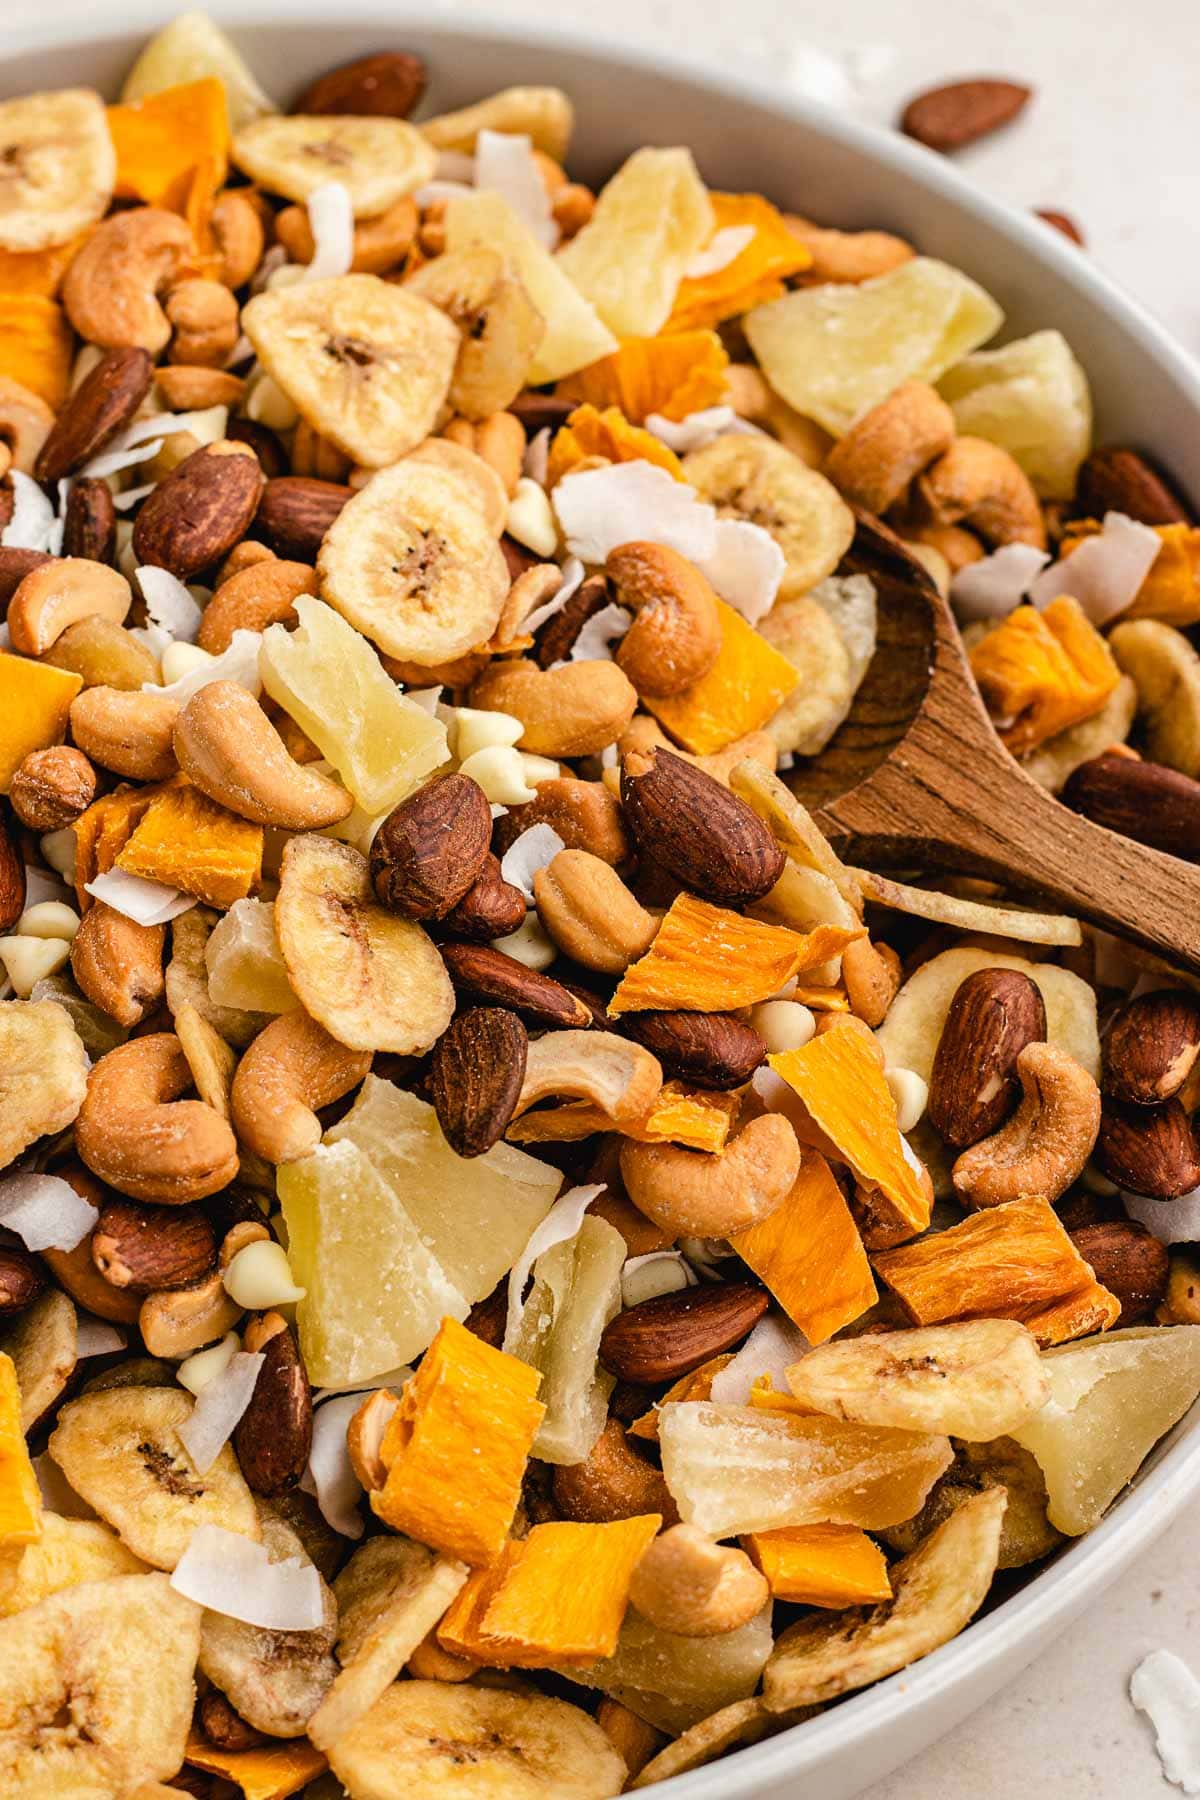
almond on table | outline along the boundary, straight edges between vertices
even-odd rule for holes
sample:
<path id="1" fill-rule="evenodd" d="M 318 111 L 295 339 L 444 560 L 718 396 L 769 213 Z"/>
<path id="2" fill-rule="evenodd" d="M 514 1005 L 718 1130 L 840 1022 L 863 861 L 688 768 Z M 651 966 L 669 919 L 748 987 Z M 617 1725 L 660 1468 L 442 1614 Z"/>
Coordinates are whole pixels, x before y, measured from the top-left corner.
<path id="1" fill-rule="evenodd" d="M 999 1569 L 1027 1572 L 1099 1521 L 1200 1394 L 1192 1250 L 1199 1157 L 1196 996 L 1162 959 L 992 882 L 830 841 L 824 803 L 893 734 L 897 599 L 940 591 L 999 737 L 1044 791 L 1147 842 L 1200 861 L 1200 525 L 1153 448 L 1094 442 L 1094 396 L 1068 327 L 993 346 L 1003 313 L 974 275 L 864 221 L 809 220 L 807 191 L 718 188 L 686 144 L 626 144 L 620 166 L 588 167 L 596 95 L 518 84 L 436 115 L 423 100 L 450 72 L 393 43 L 312 77 L 293 105 L 218 25 L 193 11 L 145 43 L 117 95 L 81 85 L 0 102 L 0 590 L 10 629 L 0 661 L 0 1283 L 0 1790 L 127 1800 L 210 1786 L 256 1799 L 605 1799 L 725 1757 L 916 1661 L 970 1625 Z M 919 96 L 903 128 L 947 150 L 1015 116 L 1028 90 L 989 80 Z"/>

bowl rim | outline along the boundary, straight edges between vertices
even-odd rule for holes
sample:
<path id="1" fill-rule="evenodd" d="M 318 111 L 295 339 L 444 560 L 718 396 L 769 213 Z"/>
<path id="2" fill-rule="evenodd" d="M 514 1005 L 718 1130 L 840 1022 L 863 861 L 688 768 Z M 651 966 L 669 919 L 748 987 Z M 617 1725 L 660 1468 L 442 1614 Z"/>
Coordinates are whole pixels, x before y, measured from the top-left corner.
<path id="1" fill-rule="evenodd" d="M 663 1796 L 713 1796 L 713 1774 L 723 1766 L 732 1782 L 721 1790 L 732 1800 L 760 1793 L 771 1783 L 799 1779 L 839 1746 L 879 1734 L 928 1703 L 970 1669 L 977 1673 L 1025 1645 L 1032 1658 L 1170 1525 L 1200 1488 L 1200 1401 L 1152 1451 L 1136 1488 L 1124 1490 L 1102 1522 L 1061 1552 L 1054 1563 L 937 1651 L 809 1720 L 662 1784 Z M 590 30 L 562 24 L 491 18 L 475 9 L 426 12 L 380 0 L 350 0 L 337 24 L 347 34 L 377 28 L 389 36 L 493 43 L 514 51 L 535 37 L 539 49 L 569 58 L 579 56 L 682 83 L 754 108 L 763 115 L 799 123 L 889 172 L 896 171 L 1007 239 L 1024 262 L 1047 268 L 1106 312 L 1113 325 L 1172 378 L 1200 421 L 1200 364 L 1151 311 L 1065 239 L 1036 218 L 989 196 L 948 160 L 885 128 L 844 116 L 799 94 L 785 92 L 753 69 L 723 69 L 695 54 L 643 44 L 614 46 Z M 123 0 L 118 19 L 99 29 L 93 0 L 65 0 L 50 17 L 7 23 L 0 68 L 19 55 L 123 40 L 138 31 L 153 32 L 181 10 L 169 0 Z M 313 0 L 212 0 L 204 9 L 236 39 L 241 31 L 331 24 Z"/>

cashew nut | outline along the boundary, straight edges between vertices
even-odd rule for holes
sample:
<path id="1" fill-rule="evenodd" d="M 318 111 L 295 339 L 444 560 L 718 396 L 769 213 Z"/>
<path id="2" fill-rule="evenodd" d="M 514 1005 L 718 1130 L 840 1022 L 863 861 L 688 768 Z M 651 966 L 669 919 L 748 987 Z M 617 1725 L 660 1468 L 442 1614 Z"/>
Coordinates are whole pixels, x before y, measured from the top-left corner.
<path id="1" fill-rule="evenodd" d="M 386 1483 L 387 1469 L 382 1458 L 382 1445 L 387 1428 L 398 1406 L 397 1395 L 385 1388 L 379 1388 L 365 1398 L 350 1420 L 346 1434 L 347 1448 L 352 1467 L 362 1487 L 368 1492 L 382 1488 Z"/>
<path id="2" fill-rule="evenodd" d="M 1054 1203 L 1080 1175 L 1095 1145 L 1100 1125 L 1101 1101 L 1097 1083 L 1075 1059 L 1053 1044 L 1033 1041 L 1018 1054 L 1016 1068 L 1023 1092 L 1017 1111 L 997 1132 L 966 1150 L 955 1160 L 952 1175 L 956 1195 L 972 1210 L 998 1205 L 1023 1196 L 1036 1195 Z"/>
<path id="3" fill-rule="evenodd" d="M 155 383 L 158 395 L 168 410 L 181 412 L 202 411 L 221 405 L 233 410 L 239 407 L 244 395 L 246 384 L 244 379 L 227 371 L 198 365 L 177 364 L 160 366 L 155 372 Z"/>
<path id="4" fill-rule="evenodd" d="M 235 681 L 215 681 L 198 690 L 180 713 L 174 728 L 174 749 L 181 768 L 201 791 L 239 815 L 260 824 L 302 831 L 337 823 L 353 810 L 354 800 L 348 792 L 311 767 L 299 764 L 290 756 L 280 736 L 254 697 Z"/>
<path id="5" fill-rule="evenodd" d="M 550 1032 L 529 1044 L 524 1078 L 513 1117 L 518 1116 L 540 1100 L 553 1096 L 575 1096 L 589 1099 L 617 1124 L 642 1118 L 654 1103 L 662 1083 L 662 1067 L 652 1053 L 610 1031 L 567 1030 Z"/>
<path id="6" fill-rule="evenodd" d="M 140 1023 L 162 999 L 165 987 L 163 965 L 166 925 L 148 926 L 140 924 L 98 900 L 84 916 L 72 944 L 70 960 L 73 976 L 85 996 L 127 1030 Z"/>
<path id="7" fill-rule="evenodd" d="M 621 974 L 632 961 L 648 949 L 658 929 L 658 921 L 643 909 L 610 864 L 584 850 L 564 849 L 534 876 L 533 887 L 538 914 L 546 930 L 562 952 L 584 967 L 608 974 Z"/>
<path id="8" fill-rule="evenodd" d="M 514 811 L 508 820 L 501 820 L 496 846 L 503 853 L 519 833 L 536 823 L 547 823 L 558 833 L 567 848 L 584 850 L 615 867 L 628 861 L 633 852 L 617 797 L 603 782 L 582 780 L 563 775 L 537 784 L 536 798 Z"/>
<path id="9" fill-rule="evenodd" d="M 721 629 L 715 594 L 705 577 L 677 551 L 654 542 L 633 541 L 616 547 L 606 559 L 606 573 L 615 588 L 617 602 L 636 616 L 616 651 L 616 661 L 640 695 L 669 696 L 683 692 L 711 670 L 721 649 Z"/>
<path id="10" fill-rule="evenodd" d="M 68 627 L 95 613 L 120 626 L 133 603 L 130 585 L 115 569 L 84 558 L 54 558 L 31 570 L 20 582 L 9 604 L 7 616 L 12 648 L 27 656 L 42 656 Z"/>
<path id="11" fill-rule="evenodd" d="M 165 348 L 171 336 L 171 324 L 156 297 L 171 285 L 181 264 L 192 255 L 192 230 L 181 215 L 151 207 L 139 207 L 116 213 L 100 224 L 70 263 L 63 281 L 62 300 L 73 327 L 87 342 L 104 347 L 140 346 L 155 356 Z"/>
<path id="12" fill-rule="evenodd" d="M 256 1038 L 242 1058 L 233 1081 L 232 1098 L 233 1122 L 241 1143 L 275 1165 L 294 1161 L 318 1148 L 323 1130 L 316 1110 L 341 1098 L 363 1080 L 371 1068 L 372 1053 L 347 1050 L 301 1009 L 274 1019 Z"/>
<path id="13" fill-rule="evenodd" d="M 691 763 L 728 788 L 732 770 L 741 762 L 747 760 L 758 763 L 774 774 L 780 749 L 767 731 L 753 731 L 733 741 L 720 751 L 705 755 L 692 755 L 674 744 L 651 715 L 638 713 L 617 744 L 622 758 L 630 749 L 645 752 L 657 748 L 666 749 L 681 759 Z M 605 771 L 604 779 L 611 792 L 619 796 L 620 770 L 615 768 Z"/>
<path id="14" fill-rule="evenodd" d="M 951 577 L 961 569 L 981 560 L 986 553 L 979 539 L 960 526 L 924 524 L 909 529 L 912 541 L 934 551 L 943 558 L 949 570 Z"/>
<path id="15" fill-rule="evenodd" d="M 416 236 L 419 220 L 416 202 L 407 194 L 381 214 L 354 222 L 351 272 L 382 275 L 402 261 Z M 315 244 L 306 207 L 293 205 L 284 208 L 275 218 L 276 234 L 292 263 L 309 264 L 315 255 Z"/>
<path id="16" fill-rule="evenodd" d="M 177 1360 L 222 1337 L 237 1324 L 244 1310 L 226 1294 L 220 1271 L 213 1271 L 186 1287 L 149 1294 L 142 1302 L 138 1316 L 139 1327 L 147 1352 L 153 1356 Z"/>
<path id="17" fill-rule="evenodd" d="M 76 745 L 95 763 L 122 776 L 152 783 L 174 775 L 177 765 L 172 733 L 179 715 L 178 703 L 168 695 L 99 686 L 83 690 L 70 705 L 70 726 Z"/>
<path id="18" fill-rule="evenodd" d="M 859 418 L 829 453 L 824 472 L 847 500 L 874 514 L 883 514 L 904 497 L 912 481 L 935 459 L 947 451 L 955 439 L 956 427 L 953 411 L 931 386 L 919 381 L 907 381 Z"/>
<path id="19" fill-rule="evenodd" d="M 302 595 L 313 595 L 318 591 L 315 571 L 310 565 L 267 557 L 235 571 L 222 580 L 205 609 L 196 639 L 198 647 L 216 656 L 230 647 L 235 630 L 244 629 L 261 632 L 274 623 L 296 623 L 295 599 Z"/>
<path id="20" fill-rule="evenodd" d="M 814 261 L 801 277 L 804 284 L 857 284 L 884 274 L 912 259 L 916 252 L 905 240 L 884 232 L 871 230 L 849 232 L 821 227 L 798 215 L 784 214 L 786 229 L 809 249 Z"/>
<path id="21" fill-rule="evenodd" d="M 10 457 L 9 467 L 28 475 L 32 474 L 36 459 L 55 422 L 55 413 L 41 397 L 15 380 L 0 376 L 0 445 L 6 446 Z"/>
<path id="22" fill-rule="evenodd" d="M 751 1120 L 721 1154 L 694 1151 L 671 1143 L 641 1143 L 629 1139 L 621 1146 L 620 1171 L 631 1201 L 670 1236 L 725 1237 L 768 1217 L 785 1199 L 800 1172 L 801 1151 L 791 1124 L 780 1114 L 767 1114 Z"/>
<path id="23" fill-rule="evenodd" d="M 629 1592 L 630 1602 L 642 1616 L 663 1631 L 688 1638 L 717 1636 L 742 1627 L 761 1610 L 770 1597 L 769 1584 L 742 1549 L 716 1543 L 694 1525 L 681 1523 L 660 1534 L 647 1548 L 633 1572 Z"/>
<path id="24" fill-rule="evenodd" d="M 553 1478 L 553 1497 L 561 1515 L 570 1522 L 605 1523 L 657 1512 L 669 1525 L 678 1521 L 678 1513 L 662 1472 L 628 1440 L 625 1430 L 618 1420 L 610 1417 L 588 1456 L 581 1463 L 555 1466 Z"/>
<path id="25" fill-rule="evenodd" d="M 157 1033 L 138 1038 L 107 1053 L 91 1068 L 85 1100 L 76 1120 L 76 1147 L 84 1163 L 105 1182 L 133 1198 L 175 1204 L 202 1198 L 228 1185 L 238 1173 L 238 1147 L 230 1126 L 202 1101 L 179 1099 L 192 1085 L 191 1070 L 173 1033 Z"/>
<path id="26" fill-rule="evenodd" d="M 263 256 L 265 241 L 263 222 L 257 207 L 244 190 L 226 189 L 216 196 L 210 212 L 209 226 L 222 261 L 220 278 L 228 288 L 237 289 L 246 284 L 255 272 Z"/>
<path id="27" fill-rule="evenodd" d="M 236 344 L 239 326 L 239 306 L 233 293 L 219 282 L 196 278 L 185 280 L 172 288 L 165 301 L 165 312 L 173 327 L 174 336 L 169 355 L 173 363 L 221 368 Z"/>
<path id="28" fill-rule="evenodd" d="M 867 935 L 863 935 L 844 946 L 841 959 L 842 976 L 853 1015 L 872 1028 L 882 1023 L 901 985 L 901 964 L 897 953 L 887 944 L 873 944 Z"/>
<path id="29" fill-rule="evenodd" d="M 513 497 L 522 474 L 526 444 L 524 428 L 513 413 L 498 412 L 476 422 L 457 415 L 443 427 L 442 436 L 471 449 L 494 469 L 501 481 L 509 498 Z"/>
<path id="30" fill-rule="evenodd" d="M 966 525 L 994 547 L 1020 541 L 1045 550 L 1047 542 L 1046 526 L 1038 498 L 1024 472 L 1007 451 L 984 439 L 963 435 L 919 477 L 918 489 L 931 522 L 938 526 Z"/>
<path id="31" fill-rule="evenodd" d="M 545 672 L 529 660 L 493 662 L 475 681 L 469 694 L 472 707 L 505 712 L 520 720 L 524 729 L 520 742 L 522 749 L 551 757 L 574 757 L 597 753 L 620 736 L 630 722 L 637 705 L 637 693 L 624 672 L 613 662 L 588 661 L 570 662 Z"/>

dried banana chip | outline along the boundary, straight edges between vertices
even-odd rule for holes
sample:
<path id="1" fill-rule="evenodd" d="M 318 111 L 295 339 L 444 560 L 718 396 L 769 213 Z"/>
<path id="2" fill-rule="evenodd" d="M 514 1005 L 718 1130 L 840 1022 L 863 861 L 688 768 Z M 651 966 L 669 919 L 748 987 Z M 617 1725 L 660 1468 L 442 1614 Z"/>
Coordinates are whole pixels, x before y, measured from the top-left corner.
<path id="1" fill-rule="evenodd" d="M 21 1396 L 21 1425 L 28 1434 L 47 1416 L 67 1388 L 77 1364 L 77 1317 L 74 1302 L 58 1288 L 49 1288 L 0 1332 L 0 1350 L 12 1358 Z"/>
<path id="2" fill-rule="evenodd" d="M 958 1446 L 954 1464 L 933 1488 L 920 1512 L 911 1520 L 879 1533 L 892 1550 L 907 1556 L 963 1502 L 988 1487 L 1002 1487 L 1007 1494 L 997 1567 L 1001 1570 L 1023 1567 L 1048 1555 L 1063 1541 L 1063 1535 L 1049 1523 L 1047 1485 L 1035 1457 L 1010 1437 L 1001 1437 L 989 1443 L 969 1443 Z"/>
<path id="3" fill-rule="evenodd" d="M 0 192 L 0 249 L 19 252 L 37 251 L 66 243 L 105 215 L 116 182 L 116 156 L 101 97 L 90 89 L 76 88 L 21 96 L 0 103 L 0 166 L 4 177 Z"/>
<path id="4" fill-rule="evenodd" d="M 1006 1497 L 1004 1489 L 993 1487 L 967 1500 L 910 1556 L 892 1570 L 893 1599 L 876 1607 L 803 1619 L 780 1636 L 764 1673 L 763 1703 L 774 1712 L 827 1701 L 897 1672 L 945 1643 L 963 1629 L 985 1599 L 996 1569 Z"/>
<path id="5" fill-rule="evenodd" d="M 258 186 L 294 201 L 304 202 L 315 189 L 334 180 L 347 190 L 355 218 L 377 217 L 433 177 L 436 164 L 434 149 L 419 129 L 401 120 L 379 116 L 366 117 L 330 114 L 317 116 L 260 117 L 243 126 L 233 138 L 232 159 Z"/>
<path id="6" fill-rule="evenodd" d="M 778 601 L 801 596 L 831 575 L 852 543 L 855 527 L 853 514 L 832 483 L 775 440 L 760 436 L 726 435 L 683 458 L 684 476 L 723 518 L 745 519 L 768 530 L 784 554 L 785 570 L 779 586 Z"/>
<path id="7" fill-rule="evenodd" d="M 705 1766 L 731 1751 L 760 1741 L 814 1714 L 819 1708 L 804 1708 L 790 1714 L 770 1713 L 760 1698 L 753 1697 L 732 1704 L 689 1728 L 648 1762 L 629 1786 L 630 1791 L 638 1790 Z"/>
<path id="8" fill-rule="evenodd" d="M 510 270 L 501 251 L 481 245 L 474 248 L 446 252 L 418 269 L 408 280 L 405 287 L 443 311 L 460 331 L 461 343 L 447 399 L 455 412 L 475 421 L 505 410 L 525 385 L 533 361 L 546 334 L 546 324 L 518 275 Z"/>
<path id="9" fill-rule="evenodd" d="M 822 750 L 847 716 L 853 700 L 855 686 L 850 655 L 832 619 L 811 595 L 798 595 L 778 602 L 759 627 L 763 636 L 793 664 L 802 679 L 764 727 L 781 751 L 813 756 Z"/>
<path id="10" fill-rule="evenodd" d="M 86 1583 L 127 1575 L 149 1574 L 148 1566 L 125 1547 L 115 1533 L 99 1521 L 63 1517 L 51 1512 L 42 1512 L 42 1539 L 26 1548 L 0 1583 L 0 1613 L 7 1618 L 62 1591 Z"/>
<path id="11" fill-rule="evenodd" d="M 1066 915 L 1043 913 L 1017 906 L 999 906 L 925 888 L 913 887 L 861 868 L 854 871 L 866 898 L 874 903 L 927 920 L 968 931 L 1035 944 L 1078 946 L 1082 941 L 1080 922 Z"/>
<path id="12" fill-rule="evenodd" d="M 574 109 L 568 95 L 559 88 L 542 86 L 514 86 L 500 91 L 468 107 L 423 121 L 419 128 L 435 149 L 474 153 L 478 133 L 485 130 L 512 135 L 528 135 L 534 147 L 560 163 L 566 158 L 574 123 Z"/>
<path id="13" fill-rule="evenodd" d="M 64 1406 L 49 1443 L 50 1453 L 70 1484 L 119 1535 L 129 1549 L 155 1568 L 173 1570 L 199 1525 L 214 1524 L 257 1541 L 262 1537 L 254 1502 L 228 1443 L 204 1475 L 198 1475 L 179 1438 L 179 1427 L 191 1416 L 194 1401 L 181 1389 L 129 1387 L 86 1394 Z"/>
<path id="14" fill-rule="evenodd" d="M 72 1124 L 86 1095 L 88 1056 L 66 1010 L 54 1001 L 9 1000 L 0 1007 L 0 1169 L 5 1167 L 38 1138 L 55 1133 Z"/>
<path id="15" fill-rule="evenodd" d="M 1140 619 L 1118 624 L 1109 636 L 1109 646 L 1123 674 L 1131 678 L 1137 690 L 1137 713 L 1145 738 L 1146 753 L 1150 758 L 1195 779 L 1200 773 L 1200 657 L 1184 634 L 1172 626 L 1150 619 Z"/>
<path id="16" fill-rule="evenodd" d="M 237 1060 L 235 1052 L 193 1004 L 188 1003 L 177 1009 L 174 1015 L 175 1030 L 200 1098 L 228 1121 L 231 1117 L 230 1093 Z"/>

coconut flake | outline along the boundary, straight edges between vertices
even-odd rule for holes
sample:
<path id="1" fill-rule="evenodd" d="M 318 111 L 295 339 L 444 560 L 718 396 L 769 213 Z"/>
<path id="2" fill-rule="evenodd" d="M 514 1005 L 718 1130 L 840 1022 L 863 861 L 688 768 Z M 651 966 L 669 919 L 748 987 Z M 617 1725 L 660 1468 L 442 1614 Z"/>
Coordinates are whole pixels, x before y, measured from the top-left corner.
<path id="1" fill-rule="evenodd" d="M 109 450 L 96 456 L 80 470 L 80 475 L 92 478 L 106 478 L 151 460 L 162 450 L 164 439 L 161 435 L 133 448 Z"/>
<path id="2" fill-rule="evenodd" d="M 195 898 L 165 885 L 113 868 L 84 885 L 86 891 L 137 923 L 150 926 L 167 923 L 195 905 Z"/>
<path id="3" fill-rule="evenodd" d="M 1048 554 L 1024 543 L 1006 545 L 978 561 L 965 566 L 952 577 L 950 597 L 957 616 L 963 623 L 1005 617 L 1021 602 L 1030 586 L 1049 560 Z"/>
<path id="4" fill-rule="evenodd" d="M 127 1344 L 127 1336 L 109 1322 L 90 1314 L 79 1313 L 77 1319 L 76 1353 L 78 1361 L 123 1350 Z"/>
<path id="5" fill-rule="evenodd" d="M 785 558 L 779 545 L 765 529 L 748 521 L 721 519 L 716 523 L 716 551 L 696 565 L 721 597 L 753 626 L 772 610 L 785 567 Z"/>
<path id="6" fill-rule="evenodd" d="M 194 643 L 202 620 L 202 611 L 184 583 L 167 569 L 151 565 L 141 565 L 136 568 L 135 575 L 151 625 L 169 636 L 171 640 Z"/>
<path id="7" fill-rule="evenodd" d="M 785 1370 L 809 1352 L 812 1346 L 790 1319 L 778 1312 L 768 1312 L 757 1324 L 731 1362 L 713 1378 L 710 1398 L 717 1404 L 746 1404 L 755 1381 L 765 1375 L 770 1376 L 772 1384 L 781 1391 L 787 1392 Z"/>
<path id="8" fill-rule="evenodd" d="M 202 1389 L 190 1416 L 178 1430 L 178 1435 L 199 1475 L 206 1474 L 229 1439 L 252 1399 L 260 1370 L 265 1360 L 265 1354 L 239 1351 L 232 1355 L 221 1372 Z"/>
<path id="9" fill-rule="evenodd" d="M 54 507 L 42 488 L 28 475 L 14 469 L 9 475 L 13 497 L 13 513 L 8 523 L 0 533 L 0 545 L 55 554 L 53 543 L 59 523 Z"/>
<path id="10" fill-rule="evenodd" d="M 79 475 L 98 476 L 114 473 L 120 469 L 147 460 L 161 448 L 162 440 L 168 435 L 191 431 L 209 436 L 218 421 L 217 414 L 225 414 L 216 436 L 222 436 L 228 416 L 228 407 L 218 406 L 177 413 L 167 412 L 152 413 L 136 419 L 112 440 L 106 450 L 79 469 Z M 126 456 L 134 447 L 146 444 L 148 440 L 157 440 L 154 450 L 137 457 Z M 113 458 L 125 459 L 114 463 Z M 100 467 L 103 462 L 111 466 Z"/>
<path id="11" fill-rule="evenodd" d="M 96 1520 L 99 1515 L 70 1485 L 59 1467 L 47 1452 L 31 1459 L 45 1509 L 65 1518 Z"/>
<path id="12" fill-rule="evenodd" d="M 236 682 L 256 697 L 260 694 L 259 654 L 263 633 L 240 628 L 234 631 L 230 644 L 224 652 L 165 685 L 145 682 L 141 690 L 176 700 L 181 709 L 200 690 L 214 681 L 223 680 Z"/>
<path id="13" fill-rule="evenodd" d="M 462 184 L 473 183 L 475 170 L 475 157 L 467 152 L 451 150 L 442 150 L 437 153 L 435 164 L 434 178 L 442 181 L 450 181 Z"/>
<path id="14" fill-rule="evenodd" d="M 1163 1648 L 1149 1654 L 1136 1668 L 1130 1680 L 1130 1696 L 1134 1706 L 1146 1714 L 1155 1731 L 1156 1748 L 1166 1779 L 1190 1795 L 1200 1794 L 1200 1683 L 1183 1659 Z"/>
<path id="15" fill-rule="evenodd" d="M 633 613 L 615 603 L 608 603 L 585 621 L 570 648 L 569 661 L 613 660 L 612 644 L 625 635 L 633 621 Z"/>
<path id="16" fill-rule="evenodd" d="M 603 564 L 611 550 L 629 541 L 647 540 L 667 545 L 695 562 L 715 553 L 716 509 L 700 500 L 694 489 L 649 462 L 637 460 L 568 474 L 553 489 L 553 504 L 570 551 L 589 565 Z"/>
<path id="17" fill-rule="evenodd" d="M 679 455 L 705 447 L 722 435 L 736 428 L 737 416 L 729 405 L 718 405 L 690 413 L 681 421 L 673 421 L 659 413 L 650 413 L 645 420 L 645 428 Z"/>
<path id="18" fill-rule="evenodd" d="M 66 1251 L 74 1250 L 97 1224 L 99 1210 L 80 1195 L 62 1177 L 32 1172 L 10 1174 L 0 1181 L 0 1225 L 15 1233 L 30 1251 L 38 1252 L 50 1248 Z"/>
<path id="19" fill-rule="evenodd" d="M 534 901 L 533 876 L 540 870 L 546 867 L 565 846 L 564 841 L 552 827 L 545 823 L 537 823 L 523 831 L 514 841 L 502 858 L 501 875 L 503 880 L 521 891 L 530 905 Z"/>
<path id="20" fill-rule="evenodd" d="M 1162 547 L 1162 540 L 1153 529 L 1119 512 L 1106 513 L 1101 533 L 1085 539 L 1064 558 L 1047 568 L 1029 588 L 1030 598 L 1039 609 L 1065 593 L 1075 598 L 1092 624 L 1102 625 L 1132 604 Z"/>
<path id="21" fill-rule="evenodd" d="M 701 279 L 721 271 L 733 263 L 753 241 L 756 234 L 753 225 L 728 226 L 717 231 L 706 245 L 685 265 L 684 276 L 689 279 Z"/>
<path id="22" fill-rule="evenodd" d="M 443 683 L 438 685 L 421 689 L 410 689 L 405 691 L 403 697 L 433 719 L 437 717 L 440 697 L 444 689 Z"/>
<path id="23" fill-rule="evenodd" d="M 358 1540 L 365 1528 L 357 1507 L 363 1490 L 354 1471 L 348 1451 L 347 1432 L 351 1419 L 363 1403 L 366 1390 L 359 1390 L 328 1401 L 314 1412 L 310 1459 L 300 1486 L 313 1495 L 327 1524 L 341 1536 Z"/>
<path id="24" fill-rule="evenodd" d="M 155 491 L 156 483 L 148 483 L 125 491 L 114 498 L 114 507 L 119 512 L 129 511 Z"/>
<path id="25" fill-rule="evenodd" d="M 576 1236 L 588 1205 L 605 1190 L 603 1184 L 574 1187 L 560 1196 L 531 1235 L 509 1278 L 508 1306 L 503 1348 L 509 1350 L 519 1329 L 524 1308 L 524 1287 L 536 1261 L 545 1251 Z"/>
<path id="26" fill-rule="evenodd" d="M 1200 1186 L 1168 1201 L 1123 1191 L 1121 1196 L 1127 1215 L 1148 1230 L 1161 1242 L 1168 1245 L 1176 1243 L 1195 1243 L 1200 1241 Z"/>
<path id="27" fill-rule="evenodd" d="M 304 282 L 343 276 L 350 272 L 354 255 L 354 218 L 349 190 L 340 181 L 332 180 L 321 184 L 310 193 L 307 200 L 308 220 L 314 243 L 314 254 L 300 279 Z"/>
<path id="28" fill-rule="evenodd" d="M 196 1529 L 170 1579 L 173 1589 L 204 1607 L 266 1630 L 314 1630 L 324 1623 L 321 1583 L 317 1568 L 294 1557 L 271 1563 L 265 1546 L 219 1526 L 204 1523 Z"/>
<path id="29" fill-rule="evenodd" d="M 474 188 L 499 194 L 542 246 L 551 252 L 557 247 L 561 234 L 553 216 L 550 197 L 533 155 L 532 141 L 528 135 L 504 133 L 483 129 L 477 135 L 474 165 Z"/>
<path id="30" fill-rule="evenodd" d="M 532 634 L 564 609 L 567 603 L 581 587 L 585 574 L 584 565 L 577 557 L 569 556 L 562 566 L 562 583 L 551 598 L 540 606 L 534 609 L 519 622 L 521 632 Z"/>
<path id="31" fill-rule="evenodd" d="M 474 190 L 468 183 L 452 180 L 434 179 L 415 190 L 412 197 L 418 208 L 422 210 L 439 202 L 448 202 L 456 198 L 471 194 Z"/>
<path id="32" fill-rule="evenodd" d="M 527 445 L 524 453 L 522 465 L 522 474 L 544 488 L 547 483 L 549 450 L 552 433 L 548 426 L 537 431 Z"/>

